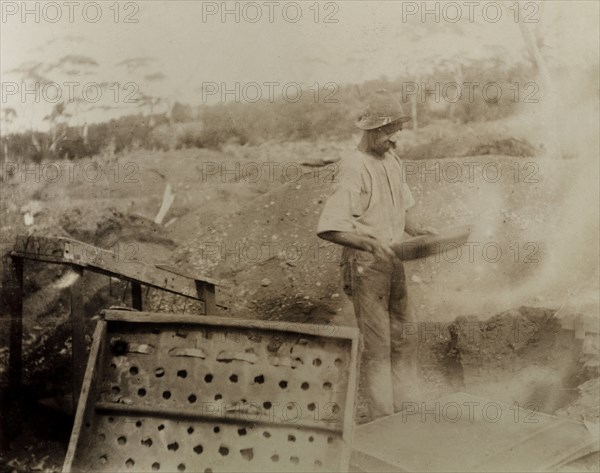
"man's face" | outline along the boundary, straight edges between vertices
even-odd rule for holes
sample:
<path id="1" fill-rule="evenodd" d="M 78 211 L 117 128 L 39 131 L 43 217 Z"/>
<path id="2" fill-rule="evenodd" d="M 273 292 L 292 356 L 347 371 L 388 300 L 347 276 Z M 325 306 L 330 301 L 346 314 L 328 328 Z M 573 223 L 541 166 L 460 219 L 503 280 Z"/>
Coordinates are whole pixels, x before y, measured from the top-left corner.
<path id="1" fill-rule="evenodd" d="M 393 126 L 386 126 L 379 129 L 375 131 L 376 135 L 373 141 L 374 145 L 373 151 L 378 154 L 382 155 L 391 150 L 396 148 L 396 142 L 393 137 L 403 128 L 401 124 L 395 125 Z"/>

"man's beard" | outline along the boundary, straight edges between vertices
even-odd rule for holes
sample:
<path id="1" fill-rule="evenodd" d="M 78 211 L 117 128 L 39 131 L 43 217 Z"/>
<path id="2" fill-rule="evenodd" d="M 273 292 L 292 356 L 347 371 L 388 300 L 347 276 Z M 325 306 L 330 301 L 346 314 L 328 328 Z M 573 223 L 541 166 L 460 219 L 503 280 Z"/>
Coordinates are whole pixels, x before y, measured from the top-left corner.
<path id="1" fill-rule="evenodd" d="M 382 155 L 384 155 L 387 151 L 392 150 L 396 148 L 396 142 L 388 140 L 386 140 L 386 141 L 382 143 L 374 150 L 377 154 Z"/>

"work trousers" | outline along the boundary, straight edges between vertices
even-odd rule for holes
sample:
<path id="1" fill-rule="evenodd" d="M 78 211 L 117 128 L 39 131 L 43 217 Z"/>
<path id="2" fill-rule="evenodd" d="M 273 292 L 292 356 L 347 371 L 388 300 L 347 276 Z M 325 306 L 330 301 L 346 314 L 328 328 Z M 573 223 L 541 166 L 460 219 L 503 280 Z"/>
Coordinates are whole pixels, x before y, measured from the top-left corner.
<path id="1" fill-rule="evenodd" d="M 358 327 L 362 336 L 362 349 L 360 367 L 360 381 L 366 393 L 371 420 L 402 410 L 404 402 L 416 402 L 420 399 L 417 375 L 417 355 L 418 333 L 414 311 L 408 301 L 404 264 L 399 259 L 393 262 L 377 260 L 372 254 L 356 250 L 347 252 L 347 259 L 342 265 L 344 291 L 352 300 Z"/>

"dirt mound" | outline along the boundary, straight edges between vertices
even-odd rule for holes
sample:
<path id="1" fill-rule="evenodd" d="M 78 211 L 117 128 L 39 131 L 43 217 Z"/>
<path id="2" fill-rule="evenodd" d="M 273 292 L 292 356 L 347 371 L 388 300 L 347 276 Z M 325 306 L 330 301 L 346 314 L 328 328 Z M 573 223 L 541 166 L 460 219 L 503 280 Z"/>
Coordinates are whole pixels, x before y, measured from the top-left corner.
<path id="1" fill-rule="evenodd" d="M 163 245 L 167 248 L 174 249 L 176 245 L 171 239 L 164 236 L 164 228 L 145 218 L 136 214 L 128 215 L 111 207 L 96 218 L 89 218 L 89 211 L 78 208 L 73 208 L 63 212 L 60 216 L 59 224 L 70 237 L 93 245 L 105 248 L 112 248 L 119 242 L 125 242 L 132 241 L 153 243 Z"/>
<path id="2" fill-rule="evenodd" d="M 540 151 L 537 150 L 527 142 L 523 140 L 518 140 L 510 137 L 509 139 L 495 140 L 488 144 L 481 144 L 474 147 L 469 151 L 468 155 L 502 155 L 520 157 L 529 157 L 534 156 Z"/>
<path id="3" fill-rule="evenodd" d="M 208 230 L 175 252 L 178 263 L 188 264 L 194 271 L 224 280 L 230 291 L 237 314 L 250 312 L 262 318 L 273 319 L 285 318 L 297 321 L 317 321 L 325 322 L 341 307 L 337 283 L 339 279 L 339 260 L 338 249 L 318 239 L 315 233 L 316 224 L 331 184 L 331 174 L 316 171 L 306 173 L 297 181 L 284 183 L 268 194 L 254 199 L 241 210 L 216 220 Z"/>
<path id="4" fill-rule="evenodd" d="M 509 129 L 504 122 L 498 123 L 494 122 L 476 127 L 466 124 L 460 125 L 446 121 L 441 121 L 423 129 L 403 131 L 399 141 L 400 151 L 405 160 L 442 159 L 486 155 L 496 155 L 516 157 L 534 157 L 540 155 L 543 149 L 531 143 L 527 136 L 522 136 L 513 128 Z"/>
<path id="5" fill-rule="evenodd" d="M 555 310 L 522 307 L 517 310 L 507 311 L 482 322 L 474 318 L 461 318 L 456 321 L 458 332 L 457 350 L 460 352 L 464 383 L 469 386 L 470 392 L 509 402 L 530 403 L 536 410 L 552 412 L 578 397 L 577 387 L 589 378 L 590 373 L 584 370 L 582 355 L 582 343 L 574 339 L 574 332 L 562 330 L 560 320 L 554 317 Z"/>
<path id="6" fill-rule="evenodd" d="M 528 175 L 514 174 L 525 171 L 514 158 L 495 156 L 472 157 L 407 163 L 407 178 L 416 200 L 415 212 L 422 224 L 442 227 L 476 223 L 469 245 L 449 252 L 443 255 L 407 263 L 411 295 L 422 319 L 447 320 L 466 313 L 478 313 L 483 317 L 493 315 L 502 309 L 525 304 L 538 304 L 554 294 L 560 295 L 560 285 L 573 281 L 555 279 L 556 268 L 548 272 L 547 261 L 554 255 L 548 237 L 556 234 L 561 215 L 552 210 L 561 203 L 564 192 L 554 173 L 545 172 L 548 162 L 542 160 L 529 162 Z M 233 303 L 251 317 L 329 321 L 332 314 L 340 313 L 347 304 L 339 283 L 339 248 L 315 237 L 316 224 L 331 187 L 332 175 L 317 169 L 295 182 L 285 182 L 270 192 L 252 199 L 239 211 L 219 218 L 174 253 L 178 262 L 189 267 L 190 271 L 223 279 L 229 286 Z M 592 266 L 588 257 L 582 253 L 569 260 L 581 272 Z M 561 163 L 567 176 L 570 169 Z"/>

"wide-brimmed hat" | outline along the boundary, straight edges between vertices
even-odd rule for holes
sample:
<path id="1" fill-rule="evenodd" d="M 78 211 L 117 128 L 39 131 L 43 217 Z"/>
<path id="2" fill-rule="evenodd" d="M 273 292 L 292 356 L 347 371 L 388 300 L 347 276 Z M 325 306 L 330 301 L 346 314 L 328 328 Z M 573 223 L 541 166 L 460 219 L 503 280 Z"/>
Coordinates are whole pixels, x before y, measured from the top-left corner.
<path id="1" fill-rule="evenodd" d="M 355 123 L 355 126 L 363 130 L 371 130 L 397 122 L 402 123 L 408 121 L 412 118 L 405 114 L 401 104 L 391 93 L 383 89 L 379 89 L 369 98 L 369 102 L 365 110 Z"/>

